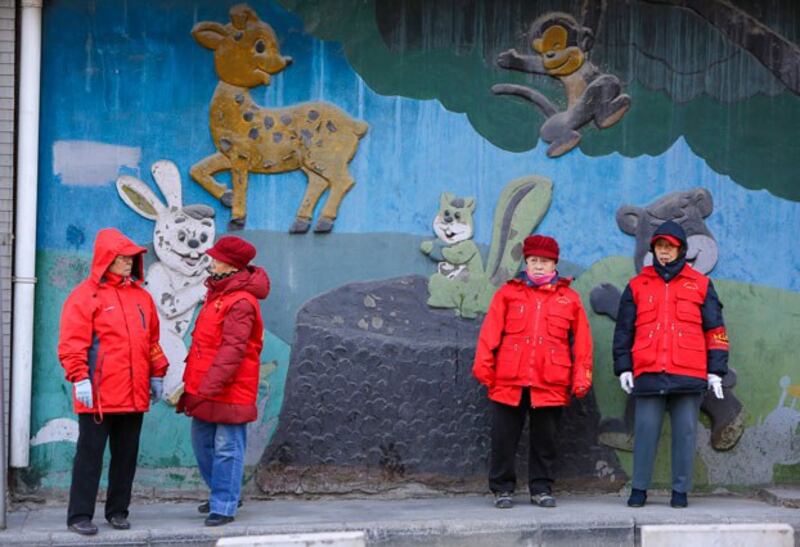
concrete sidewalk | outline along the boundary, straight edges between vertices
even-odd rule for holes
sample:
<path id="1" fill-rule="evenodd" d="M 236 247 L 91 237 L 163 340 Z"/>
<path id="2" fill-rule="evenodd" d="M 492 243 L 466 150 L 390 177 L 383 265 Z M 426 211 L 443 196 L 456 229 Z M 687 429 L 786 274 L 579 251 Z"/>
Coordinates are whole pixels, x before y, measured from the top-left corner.
<path id="1" fill-rule="evenodd" d="M 85 537 L 66 531 L 64 506 L 16 510 L 9 514 L 9 529 L 0 533 L 0 545 L 212 545 L 219 537 L 281 533 L 366 530 L 370 545 L 392 546 L 399 545 L 475 546 L 500 545 L 637 545 L 638 527 L 644 524 L 669 524 L 788 523 L 795 528 L 795 544 L 800 546 L 800 510 L 771 504 L 755 499 L 731 496 L 692 496 L 689 509 L 677 510 L 669 507 L 667 496 L 653 496 L 644 508 L 632 509 L 625 506 L 625 499 L 617 495 L 565 495 L 558 498 L 558 509 L 545 509 L 532 506 L 520 495 L 514 508 L 509 510 L 493 509 L 490 498 L 475 496 L 398 500 L 361 499 L 357 500 L 269 501 L 247 500 L 233 523 L 219 528 L 203 527 L 203 516 L 196 511 L 197 502 L 159 502 L 134 504 L 131 509 L 132 530 L 115 532 L 102 517 L 102 504 L 98 504 L 97 523 L 101 531 L 96 536 Z"/>

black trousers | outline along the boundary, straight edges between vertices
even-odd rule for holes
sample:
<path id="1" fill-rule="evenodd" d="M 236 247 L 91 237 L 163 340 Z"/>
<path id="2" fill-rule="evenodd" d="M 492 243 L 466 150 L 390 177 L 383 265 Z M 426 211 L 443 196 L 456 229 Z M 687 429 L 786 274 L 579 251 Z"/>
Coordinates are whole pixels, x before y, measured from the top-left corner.
<path id="1" fill-rule="evenodd" d="M 102 470 L 103 456 L 108 439 L 111 457 L 109 467 L 105 514 L 107 519 L 115 515 L 128 516 L 128 510 L 137 462 L 140 434 L 143 418 L 143 413 L 124 413 L 120 414 L 105 414 L 101 423 L 95 423 L 93 414 L 79 414 L 79 434 L 73 468 L 67 519 L 67 525 L 94 517 L 95 504 Z"/>
<path id="2" fill-rule="evenodd" d="M 489 487 L 492 492 L 514 492 L 516 485 L 516 471 L 515 466 L 516 452 L 527 415 L 529 419 L 529 451 L 528 464 L 529 490 L 531 494 L 550 493 L 553 480 L 552 470 L 556 457 L 556 438 L 563 407 L 549 407 L 531 408 L 529 390 L 524 388 L 519 406 L 511 406 L 491 401 L 492 424 L 491 441 L 491 454 L 489 478 Z"/>

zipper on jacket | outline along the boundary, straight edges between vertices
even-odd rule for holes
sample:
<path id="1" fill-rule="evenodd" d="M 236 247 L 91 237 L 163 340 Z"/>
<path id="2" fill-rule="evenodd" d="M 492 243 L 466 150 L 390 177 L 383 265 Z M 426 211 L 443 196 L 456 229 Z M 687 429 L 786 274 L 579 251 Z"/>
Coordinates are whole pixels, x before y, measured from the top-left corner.
<path id="1" fill-rule="evenodd" d="M 669 282 L 665 281 L 664 317 L 663 349 L 662 350 L 662 372 L 665 372 L 668 364 L 667 360 L 669 352 L 670 334 L 669 299 Z"/>
<path id="2" fill-rule="evenodd" d="M 133 370 L 132 349 L 132 344 L 131 333 L 127 318 L 127 315 L 117 288 L 114 286 L 115 293 L 121 309 L 124 323 L 126 329 L 129 353 L 129 359 L 128 363 L 131 383 L 131 394 L 134 410 L 136 409 L 136 393 Z"/>
<path id="3" fill-rule="evenodd" d="M 143 330 L 147 330 L 145 315 L 143 310 L 140 305 L 137 302 L 136 306 L 138 310 Z"/>
<path id="4" fill-rule="evenodd" d="M 536 307 L 536 312 L 534 322 L 534 343 L 529 358 L 528 369 L 529 367 L 528 384 L 532 389 L 533 383 L 533 371 L 536 354 L 537 354 L 536 333 L 538 333 L 538 328 L 541 312 L 542 305 L 541 300 L 537 300 Z M 539 336 L 539 346 L 543 337 Z M 530 397 L 531 401 L 531 407 L 533 407 L 532 397 Z"/>

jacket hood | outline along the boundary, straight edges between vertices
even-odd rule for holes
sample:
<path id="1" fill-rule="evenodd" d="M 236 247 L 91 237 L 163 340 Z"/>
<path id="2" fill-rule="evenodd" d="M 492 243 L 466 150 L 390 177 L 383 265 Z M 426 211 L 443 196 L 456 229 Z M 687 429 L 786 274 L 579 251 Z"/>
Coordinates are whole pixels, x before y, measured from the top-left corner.
<path id="1" fill-rule="evenodd" d="M 227 293 L 242 290 L 247 291 L 259 300 L 265 299 L 269 293 L 270 287 L 270 280 L 265 270 L 260 267 L 250 265 L 245 269 L 223 279 L 217 280 L 210 278 L 207 279 L 206 283 L 210 293 L 215 293 L 220 292 Z"/>
<path id="2" fill-rule="evenodd" d="M 656 229 L 651 238 L 651 241 L 659 235 L 666 235 L 671 236 L 677 239 L 681 242 L 681 250 L 685 253 L 687 246 L 687 238 L 684 229 L 677 223 L 671 220 L 668 220 L 663 223 Z"/>
<path id="3" fill-rule="evenodd" d="M 145 248 L 137 245 L 116 229 L 112 228 L 99 230 L 95 239 L 93 256 L 90 274 L 90 279 L 95 283 L 99 284 L 108 268 L 118 255 L 135 256 L 131 277 L 138 280 L 143 280 L 144 276 L 143 254 L 147 252 Z"/>

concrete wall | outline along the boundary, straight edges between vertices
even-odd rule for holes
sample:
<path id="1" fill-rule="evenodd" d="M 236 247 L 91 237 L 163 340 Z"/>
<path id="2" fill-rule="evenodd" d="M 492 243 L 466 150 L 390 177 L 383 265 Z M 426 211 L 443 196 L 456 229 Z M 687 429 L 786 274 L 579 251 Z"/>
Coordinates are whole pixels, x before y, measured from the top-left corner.
<path id="1" fill-rule="evenodd" d="M 248 487 L 276 493 L 378 491 L 421 484 L 445 490 L 482 490 L 487 454 L 486 398 L 469 371 L 478 317 L 429 307 L 428 281 L 442 284 L 455 269 L 421 251 L 442 247 L 431 230 L 445 191 L 461 208 L 474 196 L 473 237 L 458 249 L 471 249 L 469 291 L 488 291 L 496 270 L 491 256 L 513 257 L 513 239 L 533 231 L 555 235 L 561 244 L 561 274 L 574 275 L 595 335 L 595 388 L 589 399 L 568 409 L 559 476 L 568 486 L 614 489 L 626 481 L 632 466 L 624 422 L 626 402 L 610 369 L 612 320 L 589 304 L 591 291 L 606 283 L 620 289 L 641 264 L 635 249 L 644 232 L 625 231 L 616 214 L 623 206 L 635 207 L 646 224 L 664 214 L 687 222 L 716 258 L 708 269 L 724 302 L 738 384 L 727 386 L 726 407 L 703 414 L 696 477 L 699 486 L 785 482 L 799 479 L 800 368 L 787 342 L 798 329 L 800 248 L 786 245 L 786 232 L 800 223 L 794 156 L 800 117 L 800 89 L 751 43 L 735 43 L 736 33 L 707 14 L 643 2 L 587 14 L 583 24 L 595 30 L 594 48 L 583 52 L 610 83 L 592 120 L 571 111 L 549 121 L 526 100 L 491 93 L 493 84 L 513 83 L 537 90 L 560 112 L 570 107 L 563 83 L 551 76 L 522 74 L 497 67 L 497 55 L 512 47 L 533 56 L 524 34 L 534 19 L 560 10 L 581 17 L 581 2 L 468 2 L 454 15 L 450 2 L 340 2 L 335 9 L 315 0 L 258 1 L 233 15 L 256 24 L 255 16 L 273 26 L 281 53 L 295 62 L 272 74 L 268 85 L 230 93 L 230 110 L 211 116 L 210 102 L 218 81 L 213 54 L 189 32 L 200 22 L 228 23 L 231 2 L 192 0 L 142 4 L 55 0 L 44 7 L 36 333 L 31 467 L 24 478 L 33 486 L 62 490 L 67 487 L 76 431 L 70 392 L 56 358 L 58 313 L 69 291 L 86 275 L 96 230 L 112 224 L 152 249 L 148 261 L 161 255 L 153 224 L 120 198 L 114 179 L 131 174 L 159 194 L 149 168 L 160 159 L 174 161 L 180 175 L 183 203 L 213 207 L 217 235 L 228 232 L 234 214 L 193 180 L 189 171 L 206 157 L 235 150 L 251 160 L 244 235 L 258 247 L 257 263 L 270 271 L 273 293 L 263 306 L 266 334 L 257 422 L 250 427 Z M 188 439 L 188 421 L 162 400 L 146 416 L 137 486 L 147 490 L 198 489 L 200 484 Z M 284 150 L 294 150 L 324 175 L 348 165 L 356 185 L 343 197 L 332 233 L 289 234 L 307 186 L 305 174 L 286 167 Z M 796 3 L 786 1 L 748 7 L 773 32 L 761 35 L 796 44 L 800 35 Z M 528 203 L 503 191 L 531 174 L 553 182 L 533 198 L 525 229 L 512 214 Z M 657 483 L 664 484 L 668 476 L 667 450 L 658 464 Z M 313 211 L 310 228 L 319 225 L 330 190 Z M 321 424 L 351 420 L 349 431 L 335 434 Z M 223 64 L 250 83 L 247 66 Z M 719 425 L 729 429 L 727 451 L 720 450 Z M 250 33 L 231 40 L 258 47 Z M 462 403 L 466 412 L 439 423 Z M 227 186 L 231 176 L 223 170 L 214 177 Z M 788 53 L 783 66 L 800 66 Z M 321 160 L 313 151 L 335 151 Z"/>

